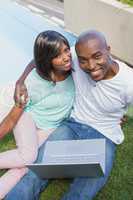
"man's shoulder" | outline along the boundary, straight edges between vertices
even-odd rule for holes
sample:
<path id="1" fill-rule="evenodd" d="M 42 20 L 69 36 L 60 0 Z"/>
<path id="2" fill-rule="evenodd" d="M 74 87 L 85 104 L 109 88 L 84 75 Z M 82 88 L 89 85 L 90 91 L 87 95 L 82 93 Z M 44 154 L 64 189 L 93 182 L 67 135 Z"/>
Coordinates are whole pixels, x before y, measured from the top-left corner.
<path id="1" fill-rule="evenodd" d="M 117 76 L 123 79 L 123 82 L 127 82 L 128 81 L 129 82 L 131 78 L 132 81 L 133 75 L 133 68 L 130 67 L 130 66 L 123 62 L 118 60 L 115 60 L 119 66 L 119 76 Z"/>
<path id="2" fill-rule="evenodd" d="M 73 59 L 76 58 L 77 58 L 76 51 L 75 50 L 75 46 L 73 46 L 69 49 L 71 50 L 71 54 Z"/>
<path id="3" fill-rule="evenodd" d="M 75 46 L 72 46 L 71 49 L 71 53 L 73 66 L 74 70 L 76 68 L 77 69 L 79 65 L 77 55 L 75 50 Z"/>
<path id="4" fill-rule="evenodd" d="M 122 67 L 122 70 L 126 72 L 126 71 L 129 72 L 129 71 L 133 72 L 133 68 L 129 66 L 129 65 L 124 62 L 119 60 L 115 60 L 118 64 L 121 69 Z"/>

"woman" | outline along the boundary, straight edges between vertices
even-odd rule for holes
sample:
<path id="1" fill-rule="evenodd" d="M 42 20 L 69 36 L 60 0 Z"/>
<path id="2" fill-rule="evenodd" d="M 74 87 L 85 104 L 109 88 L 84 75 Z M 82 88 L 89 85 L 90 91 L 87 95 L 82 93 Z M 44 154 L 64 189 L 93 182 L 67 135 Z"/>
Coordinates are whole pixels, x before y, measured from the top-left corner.
<path id="1" fill-rule="evenodd" d="M 74 100 L 74 84 L 71 75 L 71 59 L 70 48 L 68 42 L 64 36 L 54 31 L 46 31 L 39 34 L 36 39 L 34 46 L 34 53 L 35 67 L 26 79 L 25 83 L 28 90 L 29 99 L 27 104 L 25 108 L 16 106 L 12 110 L 2 123 L 0 129 L 9 124 L 6 124 L 6 121 L 11 120 L 12 122 L 8 130 L 15 126 L 13 131 L 16 142 L 18 148 L 1 153 L 0 154 L 0 169 L 10 168 L 10 170 L 0 178 L 0 199 L 4 198 L 4 197 L 20 179 L 25 174 L 27 170 L 24 165 L 35 161 L 39 147 L 47 138 L 60 124 L 64 120 L 69 117 L 72 107 Z M 10 119 L 11 113 L 13 117 L 16 116 L 15 118 Z M 3 133 L 3 135 L 6 134 L 6 129 Z M 18 123 L 17 121 L 17 116 L 19 119 Z M 16 114 L 13 116 L 13 112 Z"/>

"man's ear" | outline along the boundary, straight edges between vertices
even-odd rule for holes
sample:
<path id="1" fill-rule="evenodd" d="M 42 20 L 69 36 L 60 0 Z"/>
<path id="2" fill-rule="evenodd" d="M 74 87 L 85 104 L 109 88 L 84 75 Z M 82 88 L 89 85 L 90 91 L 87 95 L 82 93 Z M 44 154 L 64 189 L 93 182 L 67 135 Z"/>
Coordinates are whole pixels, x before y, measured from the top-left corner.
<path id="1" fill-rule="evenodd" d="M 76 43 L 75 46 L 75 51 L 77 52 L 78 43 Z"/>
<path id="2" fill-rule="evenodd" d="M 107 50 L 111 53 L 111 47 L 109 46 L 107 46 Z"/>

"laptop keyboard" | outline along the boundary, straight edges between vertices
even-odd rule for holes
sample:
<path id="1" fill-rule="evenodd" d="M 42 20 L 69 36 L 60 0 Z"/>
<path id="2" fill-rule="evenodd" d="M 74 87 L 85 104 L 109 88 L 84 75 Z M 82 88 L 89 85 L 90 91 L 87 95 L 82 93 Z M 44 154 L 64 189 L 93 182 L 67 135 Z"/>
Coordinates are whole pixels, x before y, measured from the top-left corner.
<path id="1" fill-rule="evenodd" d="M 47 156 L 44 160 L 44 162 L 47 162 L 47 164 L 62 164 L 66 163 L 70 164 L 75 163 L 73 164 L 80 163 L 90 163 L 91 161 L 92 160 L 92 163 L 94 159 L 95 161 L 95 156 L 96 155 L 92 154 L 92 159 L 91 158 L 90 154 L 89 156 L 86 155 L 82 156 L 78 156 L 80 155 L 76 156 L 75 155 L 73 156 L 58 156 L 52 157 L 54 156 L 48 157 Z"/>

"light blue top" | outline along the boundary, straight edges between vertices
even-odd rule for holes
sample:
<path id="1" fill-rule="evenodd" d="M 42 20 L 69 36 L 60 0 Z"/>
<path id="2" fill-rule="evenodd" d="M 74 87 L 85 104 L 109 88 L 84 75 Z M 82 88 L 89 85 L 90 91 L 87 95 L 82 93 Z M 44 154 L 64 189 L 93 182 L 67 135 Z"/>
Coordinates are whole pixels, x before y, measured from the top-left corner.
<path id="1" fill-rule="evenodd" d="M 44 130 L 51 128 L 55 128 L 59 126 L 62 121 L 63 120 L 69 117 L 73 104 L 74 100 L 74 96 L 75 92 L 74 83 L 71 75 L 70 75 L 63 81 L 56 82 L 56 84 L 51 81 L 48 81 L 40 77 L 36 71 L 36 69 L 35 69 L 30 73 L 25 82 L 28 90 L 29 98 L 29 102 L 25 110 L 26 112 L 30 112 L 35 122 L 37 127 Z"/>

